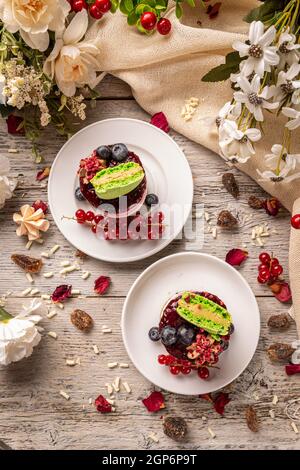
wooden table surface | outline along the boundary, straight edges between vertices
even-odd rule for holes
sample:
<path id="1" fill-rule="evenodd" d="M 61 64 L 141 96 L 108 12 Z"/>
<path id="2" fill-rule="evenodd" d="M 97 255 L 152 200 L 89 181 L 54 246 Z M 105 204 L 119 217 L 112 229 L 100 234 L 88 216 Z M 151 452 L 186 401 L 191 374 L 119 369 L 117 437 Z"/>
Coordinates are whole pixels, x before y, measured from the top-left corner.
<path id="1" fill-rule="evenodd" d="M 262 249 L 251 244 L 251 228 L 265 222 L 269 224 L 271 236 L 266 239 L 266 249 L 278 256 L 287 273 L 289 230 L 289 215 L 285 212 L 276 218 L 268 217 L 264 211 L 251 210 L 247 203 L 249 195 L 265 196 L 263 192 L 251 179 L 235 170 L 241 193 L 239 200 L 235 201 L 222 185 L 220 176 L 229 169 L 218 156 L 172 131 L 171 135 L 183 150 L 191 166 L 195 183 L 194 202 L 205 204 L 205 210 L 210 214 L 213 227 L 216 214 L 226 207 L 238 211 L 241 223 L 234 232 L 220 232 L 215 240 L 209 232 L 209 224 L 205 223 L 205 243 L 201 251 L 224 258 L 228 250 L 234 247 L 247 247 L 250 256 L 240 271 L 255 292 L 261 313 L 261 335 L 257 351 L 247 370 L 228 388 L 231 398 L 223 417 L 217 414 L 208 402 L 196 397 L 187 398 L 165 392 L 166 408 L 160 413 L 149 414 L 141 401 L 154 388 L 135 369 L 131 363 L 128 369 L 108 369 L 107 362 L 129 362 L 121 339 L 120 316 L 124 299 L 132 283 L 143 270 L 159 258 L 188 249 L 185 240 L 176 240 L 159 254 L 143 261 L 120 265 L 87 259 L 82 266 L 92 273 L 88 280 L 82 280 L 80 271 L 68 274 L 67 281 L 80 291 L 84 298 L 70 300 L 51 321 L 45 317 L 42 324 L 46 331 L 55 331 L 58 336 L 57 340 L 45 335 L 31 357 L 6 368 L 0 368 L 0 441 L 14 449 L 247 449 L 299 449 L 299 434 L 294 433 L 286 413 L 287 404 L 300 397 L 299 376 L 287 377 L 282 366 L 270 364 L 264 350 L 272 343 L 278 341 L 290 342 L 297 338 L 294 323 L 286 333 L 270 332 L 266 322 L 271 314 L 287 312 L 289 307 L 278 302 L 267 288 L 257 283 L 257 257 Z M 10 261 L 11 253 L 27 253 L 24 239 L 16 236 L 12 216 L 25 202 L 30 204 L 39 198 L 47 200 L 47 182 L 36 182 L 35 176 L 38 169 L 31 156 L 31 145 L 22 137 L 8 136 L 3 125 L 0 135 L 1 152 L 10 158 L 14 177 L 19 175 L 19 184 L 14 196 L 0 213 L 1 242 L 0 247 L 0 296 L 10 291 L 6 304 L 8 310 L 17 315 L 24 300 L 21 293 L 29 285 L 23 272 Z M 123 82 L 107 76 L 100 86 L 101 95 L 96 108 L 88 110 L 88 117 L 82 126 L 104 118 L 131 117 L 149 121 L 149 117 L 134 100 L 128 87 Z M 60 234 L 50 216 L 51 227 L 45 237 L 44 245 L 34 244 L 28 253 L 37 256 L 57 243 L 62 247 L 45 263 L 44 271 L 60 271 L 60 262 L 64 260 L 74 261 L 75 250 Z M 99 414 L 88 400 L 106 392 L 105 383 L 113 381 L 117 375 L 128 382 L 132 389 L 131 395 L 122 391 L 116 395 L 116 411 L 108 415 Z M 163 435 L 161 415 L 178 415 L 186 418 L 189 430 L 185 443 L 178 444 Z M 70 323 L 69 316 L 73 308 L 82 308 L 93 315 L 96 324 L 90 334 L 81 333 Z M 44 134 L 41 145 L 46 164 L 50 165 L 64 141 L 49 129 Z M 50 294 L 62 281 L 58 274 L 47 280 L 41 275 L 35 277 L 35 285 L 42 294 Z M 102 297 L 93 294 L 93 280 L 101 274 L 112 276 L 112 285 L 108 294 Z M 260 432 L 254 433 L 247 428 L 244 415 L 247 404 L 255 405 L 260 421 Z M 65 363 L 66 358 L 78 358 L 82 364 L 69 368 Z M 103 323 L 112 329 L 112 334 L 102 334 L 101 330 Z M 59 394 L 60 389 L 71 395 L 69 402 Z M 212 439 L 207 429 L 209 425 L 217 436 Z M 157 443 L 148 437 L 152 432 L 159 438 Z M 101 353 L 97 356 L 92 350 L 96 343 Z M 279 398 L 277 405 L 271 405 L 274 394 Z M 8 153 L 11 148 L 16 148 L 19 153 Z M 274 420 L 270 415 L 271 408 L 275 414 Z"/>

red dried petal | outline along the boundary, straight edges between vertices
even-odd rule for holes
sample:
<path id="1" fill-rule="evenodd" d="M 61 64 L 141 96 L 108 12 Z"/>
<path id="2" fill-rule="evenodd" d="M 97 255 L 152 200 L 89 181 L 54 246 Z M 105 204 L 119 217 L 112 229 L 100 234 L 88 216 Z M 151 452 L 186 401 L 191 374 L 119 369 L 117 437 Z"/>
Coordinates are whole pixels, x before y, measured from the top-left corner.
<path id="1" fill-rule="evenodd" d="M 112 406 L 106 399 L 103 395 L 99 395 L 95 400 L 95 405 L 98 412 L 103 413 L 108 413 L 112 411 Z"/>
<path id="2" fill-rule="evenodd" d="M 48 211 L 48 204 L 44 202 L 41 200 L 36 200 L 32 205 L 32 207 L 36 210 L 41 209 L 44 213 L 45 215 Z"/>
<path id="3" fill-rule="evenodd" d="M 71 297 L 72 286 L 70 285 L 59 285 L 54 291 L 51 297 L 52 301 L 55 302 L 62 302 L 68 298 Z"/>
<path id="4" fill-rule="evenodd" d="M 10 114 L 6 120 L 7 124 L 7 129 L 9 134 L 11 134 L 24 135 L 25 131 L 24 132 L 23 122 L 23 118 L 19 116 L 16 116 L 12 114 Z"/>
<path id="5" fill-rule="evenodd" d="M 209 5 L 207 8 L 206 13 L 208 14 L 210 19 L 214 19 L 218 14 L 221 6 L 222 4 L 222 2 L 218 2 L 213 5 Z"/>
<path id="6" fill-rule="evenodd" d="M 37 181 L 41 181 L 48 177 L 50 173 L 50 169 L 51 168 L 47 167 L 43 169 L 38 171 L 36 175 L 36 179 Z"/>
<path id="7" fill-rule="evenodd" d="M 146 398 L 142 400 L 143 403 L 149 412 L 156 412 L 164 408 L 165 408 L 164 397 L 161 392 L 155 391 L 154 391 Z"/>
<path id="8" fill-rule="evenodd" d="M 281 286 L 281 287 L 277 293 L 274 293 L 275 296 L 277 300 L 278 300 L 283 303 L 287 303 L 291 301 L 292 299 L 292 295 L 291 290 L 288 283 L 286 282 L 279 282 L 281 283 L 276 283 L 276 286 Z M 274 284 L 272 289 L 273 291 L 274 292 L 273 287 L 274 289 Z"/>
<path id="9" fill-rule="evenodd" d="M 152 116 L 150 123 L 155 126 L 167 133 L 170 131 L 169 125 L 166 117 L 164 113 L 162 112 L 158 112 Z"/>
<path id="10" fill-rule="evenodd" d="M 267 214 L 271 216 L 276 216 L 278 213 L 281 207 L 281 203 L 280 202 L 277 198 L 273 197 L 268 199 L 267 199 L 263 202 L 263 206 Z"/>
<path id="11" fill-rule="evenodd" d="M 300 364 L 289 364 L 285 366 L 285 368 L 286 374 L 290 376 L 295 374 L 300 373 Z"/>
<path id="12" fill-rule="evenodd" d="M 110 285 L 111 281 L 110 277 L 106 276 L 101 276 L 95 280 L 94 285 L 94 291 L 100 295 L 104 294 L 106 292 Z"/>
<path id="13" fill-rule="evenodd" d="M 239 266 L 246 260 L 248 256 L 248 252 L 244 250 L 238 249 L 231 249 L 227 254 L 225 259 L 227 263 L 228 263 L 233 266 Z"/>
<path id="14" fill-rule="evenodd" d="M 213 402 L 213 397 L 212 399 L 211 393 L 209 393 L 205 394 L 199 395 L 199 397 L 207 401 L 212 402 Z"/>
<path id="15" fill-rule="evenodd" d="M 214 400 L 214 404 L 213 405 L 216 412 L 222 415 L 224 414 L 225 407 L 231 400 L 228 393 L 226 393 L 220 392 Z"/>

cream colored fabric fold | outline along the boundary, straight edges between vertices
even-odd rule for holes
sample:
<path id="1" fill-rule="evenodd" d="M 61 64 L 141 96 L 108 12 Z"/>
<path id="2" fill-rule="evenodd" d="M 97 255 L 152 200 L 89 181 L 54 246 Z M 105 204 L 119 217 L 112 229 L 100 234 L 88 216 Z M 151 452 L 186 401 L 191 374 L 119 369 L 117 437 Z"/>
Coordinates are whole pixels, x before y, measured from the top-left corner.
<path id="1" fill-rule="evenodd" d="M 127 26 L 125 17 L 119 13 L 105 18 L 99 23 L 99 32 L 102 46 L 100 56 L 102 70 L 121 78 L 131 86 L 133 94 L 138 103 L 150 114 L 162 111 L 166 114 L 171 127 L 178 132 L 218 153 L 218 139 L 214 126 L 209 125 L 216 117 L 223 104 L 233 96 L 229 82 L 217 83 L 203 83 L 200 78 L 212 68 L 224 61 L 224 56 L 232 50 L 232 43 L 237 39 L 244 39 L 244 34 L 248 31 L 249 25 L 243 21 L 243 17 L 253 8 L 262 4 L 255 0 L 223 0 L 219 16 L 211 21 L 200 6 L 194 9 L 187 7 L 181 22 L 176 19 L 172 4 L 166 16 L 172 21 L 172 33 L 166 37 L 155 34 L 148 36 L 142 35 L 133 28 Z M 300 180 L 296 180 L 290 184 L 260 181 L 257 169 L 265 170 L 263 155 L 270 152 L 271 146 L 275 143 L 281 143 L 283 124 L 272 115 L 268 115 L 264 124 L 265 136 L 256 146 L 256 155 L 246 164 L 238 167 L 254 179 L 269 193 L 276 196 L 290 212 L 294 203 L 300 196 Z M 300 335 L 300 276 L 294 261 L 300 254 L 300 232 L 292 235 L 290 249 L 291 266 L 290 277 L 293 289 L 295 309 L 297 318 L 298 330 Z M 180 114 L 184 101 L 192 96 L 198 97 L 201 101 L 191 121 L 185 123 Z M 295 132 L 294 139 L 299 139 L 299 132 Z M 295 207 L 300 212 L 299 200 Z M 201 28 L 196 22 L 201 21 Z"/>

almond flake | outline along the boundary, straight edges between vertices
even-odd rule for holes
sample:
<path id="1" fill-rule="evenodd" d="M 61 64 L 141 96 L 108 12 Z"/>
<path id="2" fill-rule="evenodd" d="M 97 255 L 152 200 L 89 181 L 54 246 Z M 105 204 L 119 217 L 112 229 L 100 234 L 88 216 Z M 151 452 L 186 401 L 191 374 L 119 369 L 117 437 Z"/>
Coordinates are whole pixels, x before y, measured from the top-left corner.
<path id="1" fill-rule="evenodd" d="M 70 397 L 65 391 L 61 390 L 59 391 L 61 392 L 59 392 L 61 396 L 65 398 L 67 400 L 71 399 L 70 398 Z"/>
<path id="2" fill-rule="evenodd" d="M 49 250 L 50 254 L 54 254 L 60 249 L 60 245 L 55 245 Z"/>
<path id="3" fill-rule="evenodd" d="M 75 366 L 76 364 L 75 360 L 70 359 L 66 359 L 66 365 L 71 366 Z"/>
<path id="4" fill-rule="evenodd" d="M 276 395 L 274 395 L 272 400 L 272 404 L 275 405 L 278 403 L 278 396 Z"/>
<path id="5" fill-rule="evenodd" d="M 86 280 L 90 275 L 90 272 L 86 271 L 82 274 L 81 278 L 82 276 L 82 279 Z"/>
<path id="6" fill-rule="evenodd" d="M 64 261 L 63 261 L 59 264 L 63 267 L 67 267 L 70 266 L 70 262 L 66 260 Z"/>
<path id="7" fill-rule="evenodd" d="M 294 432 L 297 434 L 299 433 L 298 427 L 296 425 L 292 420 L 291 422 L 291 426 Z"/>
<path id="8" fill-rule="evenodd" d="M 94 353 L 98 355 L 100 351 L 99 350 L 99 349 L 97 345 L 93 345 L 93 347 Z"/>
<path id="9" fill-rule="evenodd" d="M 151 432 L 148 437 L 150 439 L 154 442 L 157 443 L 159 442 L 159 440 L 157 436 L 154 432 Z"/>
<path id="10" fill-rule="evenodd" d="M 49 334 L 47 335 L 53 338 L 53 339 L 57 339 L 57 333 L 53 331 L 50 331 L 46 334 Z"/>
<path id="11" fill-rule="evenodd" d="M 48 253 L 46 252 L 42 252 L 40 255 L 41 257 L 48 258 L 50 257 Z"/>
<path id="12" fill-rule="evenodd" d="M 212 439 L 213 437 L 213 440 L 216 436 L 216 435 L 213 430 L 209 427 L 207 429 Z"/>
<path id="13" fill-rule="evenodd" d="M 48 273 L 44 273 L 43 275 L 45 278 L 49 278 L 53 277 L 54 273 L 52 272 L 46 272 Z"/>
<path id="14" fill-rule="evenodd" d="M 127 393 L 131 393 L 131 389 L 128 383 L 126 382 L 122 382 L 122 384 L 124 388 Z"/>
<path id="15" fill-rule="evenodd" d="M 47 315 L 47 318 L 50 319 L 51 319 L 57 315 L 57 312 L 55 310 L 51 310 Z"/>
<path id="16" fill-rule="evenodd" d="M 28 241 L 25 246 L 28 251 L 31 247 L 33 243 L 33 241 Z"/>
<path id="17" fill-rule="evenodd" d="M 28 281 L 28 282 L 33 283 L 34 283 L 34 280 L 31 274 L 30 273 L 26 273 L 26 277 Z"/>
<path id="18" fill-rule="evenodd" d="M 107 366 L 108 368 L 112 369 L 118 366 L 118 362 L 110 362 L 112 363 L 108 363 Z"/>
<path id="19" fill-rule="evenodd" d="M 120 363 L 119 366 L 121 368 L 129 368 L 129 364 L 125 363 Z"/>
<path id="20" fill-rule="evenodd" d="M 24 296 L 28 295 L 31 291 L 31 288 L 30 287 L 26 289 L 21 292 L 21 295 Z"/>

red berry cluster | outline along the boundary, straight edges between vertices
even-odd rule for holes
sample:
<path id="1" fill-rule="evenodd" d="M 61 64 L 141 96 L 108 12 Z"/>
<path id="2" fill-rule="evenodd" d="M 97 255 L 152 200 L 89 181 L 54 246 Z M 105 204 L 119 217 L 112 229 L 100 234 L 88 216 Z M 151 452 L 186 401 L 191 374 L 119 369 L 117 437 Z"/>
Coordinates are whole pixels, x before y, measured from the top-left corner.
<path id="1" fill-rule="evenodd" d="M 98 228 L 102 230 L 105 240 L 114 240 L 118 239 L 127 240 L 127 239 L 134 240 L 146 239 L 153 240 L 161 238 L 164 228 L 163 224 L 164 216 L 162 212 L 157 212 L 144 217 L 140 214 L 127 218 L 117 219 L 114 228 L 111 228 L 107 217 L 99 214 L 95 214 L 91 211 L 86 212 L 82 209 L 78 209 L 75 214 L 76 221 L 80 224 L 85 224 L 89 226 L 93 233 L 97 232 Z"/>
<path id="2" fill-rule="evenodd" d="M 157 21 L 157 17 L 155 13 L 153 12 L 144 12 L 141 16 L 140 21 L 143 28 L 147 31 L 152 31 L 155 27 L 156 26 L 158 32 L 162 35 L 166 35 L 170 33 L 171 29 L 172 26 L 170 21 L 166 18 L 162 18 Z"/>
<path id="3" fill-rule="evenodd" d="M 109 11 L 111 7 L 111 1 L 109 0 L 96 0 L 93 4 L 89 5 L 85 0 L 71 0 L 70 2 L 72 11 L 76 12 L 80 12 L 84 9 L 88 10 L 91 17 L 95 19 L 101 19 L 103 15 Z"/>
<path id="4" fill-rule="evenodd" d="M 158 362 L 159 364 L 168 366 L 171 374 L 176 375 L 181 373 L 184 375 L 189 375 L 194 368 L 195 370 L 195 365 L 188 360 L 183 359 L 179 359 L 171 355 L 162 355 L 164 354 L 158 356 Z M 199 378 L 203 379 L 207 379 L 209 376 L 209 371 L 207 367 L 200 367 L 197 371 Z"/>
<path id="5" fill-rule="evenodd" d="M 103 167 L 101 162 L 97 156 L 96 152 L 94 151 L 90 157 L 84 158 L 80 160 L 80 167 L 79 172 L 78 172 L 80 176 L 83 176 L 89 181 L 94 177 L 96 173 L 102 169 Z"/>
<path id="6" fill-rule="evenodd" d="M 300 214 L 295 214 L 291 219 L 291 224 L 294 229 L 300 229 Z"/>
<path id="7" fill-rule="evenodd" d="M 259 255 L 259 259 L 261 263 L 258 267 L 258 275 L 257 279 L 259 283 L 264 284 L 268 282 L 273 282 L 278 279 L 278 278 L 283 272 L 283 268 L 280 264 L 278 259 L 270 255 L 266 252 L 263 252 Z"/>

